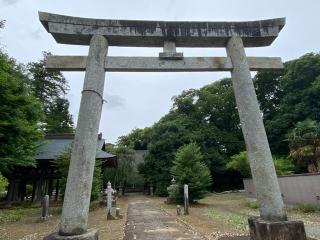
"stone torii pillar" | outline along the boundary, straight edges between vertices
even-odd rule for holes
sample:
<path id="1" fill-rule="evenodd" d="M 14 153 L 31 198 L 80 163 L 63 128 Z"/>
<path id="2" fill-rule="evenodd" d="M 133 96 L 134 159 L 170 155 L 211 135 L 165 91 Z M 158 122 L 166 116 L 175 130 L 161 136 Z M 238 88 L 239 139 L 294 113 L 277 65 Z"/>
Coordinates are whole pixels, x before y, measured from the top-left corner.
<path id="1" fill-rule="evenodd" d="M 227 52 L 233 64 L 233 69 L 231 72 L 234 91 L 242 129 L 248 154 L 251 171 L 259 203 L 260 203 L 260 215 L 263 220 L 280 221 L 287 220 L 286 213 L 279 186 L 274 165 L 265 130 L 258 102 L 253 83 L 242 40 L 240 37 L 232 37 L 227 44 Z"/>
<path id="2" fill-rule="evenodd" d="M 226 47 L 228 56 L 230 57 L 233 65 L 233 70 L 231 71 L 233 87 L 240 119 L 241 126 L 245 141 L 248 154 L 251 171 L 254 184 L 257 194 L 258 201 L 260 205 L 260 219 L 253 217 L 249 218 L 250 236 L 252 240 L 306 240 L 306 235 L 303 222 L 297 221 L 287 221 L 287 216 L 280 189 L 267 137 L 264 126 L 262 117 L 250 72 L 249 66 L 245 52 L 244 46 L 241 37 L 231 37 L 228 42 Z"/>
<path id="3" fill-rule="evenodd" d="M 59 227 L 59 232 L 51 235 L 46 238 L 47 240 L 64 239 L 62 236 L 71 236 L 66 239 L 80 239 L 78 235 L 83 235 L 82 239 L 89 240 L 98 239 L 98 231 L 92 229 L 87 232 L 87 225 L 90 201 L 95 159 L 96 148 L 98 133 L 103 101 L 103 94 L 105 75 L 104 63 L 107 52 L 108 43 L 106 37 L 99 35 L 95 35 L 91 38 L 89 52 L 86 65 L 86 71 L 83 88 L 76 132 L 71 157 L 62 211 L 61 221 Z"/>

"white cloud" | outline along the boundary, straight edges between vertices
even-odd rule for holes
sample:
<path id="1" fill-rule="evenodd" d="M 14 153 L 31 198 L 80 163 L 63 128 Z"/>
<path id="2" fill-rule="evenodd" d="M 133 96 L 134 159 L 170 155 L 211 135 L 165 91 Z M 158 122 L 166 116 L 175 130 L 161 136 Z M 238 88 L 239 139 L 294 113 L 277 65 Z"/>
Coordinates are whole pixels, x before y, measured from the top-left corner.
<path id="1" fill-rule="evenodd" d="M 125 106 L 125 99 L 118 95 L 109 95 L 108 97 L 107 95 L 106 102 L 105 101 L 104 106 L 106 109 L 119 108 L 124 108 Z"/>
<path id="2" fill-rule="evenodd" d="M 17 3 L 17 2 L 21 0 L 1 0 L 4 4 L 9 5 L 13 5 Z"/>

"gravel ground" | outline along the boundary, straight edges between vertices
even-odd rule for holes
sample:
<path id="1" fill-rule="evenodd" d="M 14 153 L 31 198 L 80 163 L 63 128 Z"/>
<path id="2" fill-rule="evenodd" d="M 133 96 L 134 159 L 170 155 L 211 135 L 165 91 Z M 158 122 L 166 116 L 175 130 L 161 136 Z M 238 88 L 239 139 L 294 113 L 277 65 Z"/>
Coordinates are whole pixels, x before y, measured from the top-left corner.
<path id="1" fill-rule="evenodd" d="M 174 217 L 162 210 L 157 205 L 153 203 L 144 196 L 132 196 L 129 201 L 128 211 L 127 216 L 127 222 L 125 228 L 125 235 L 124 240 L 132 240 L 136 239 L 143 240 L 173 240 L 177 239 L 194 240 L 205 240 L 200 235 L 192 231 L 187 227 L 183 224 L 179 223 Z"/>

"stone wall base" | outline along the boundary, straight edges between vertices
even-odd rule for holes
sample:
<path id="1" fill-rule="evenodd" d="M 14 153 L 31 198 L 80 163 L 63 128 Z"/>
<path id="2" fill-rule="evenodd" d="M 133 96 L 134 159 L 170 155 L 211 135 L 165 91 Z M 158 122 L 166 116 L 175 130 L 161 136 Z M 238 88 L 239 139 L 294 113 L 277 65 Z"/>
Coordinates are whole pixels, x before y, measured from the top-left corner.
<path id="1" fill-rule="evenodd" d="M 251 217 L 248 219 L 250 234 L 250 239 L 253 240 L 307 240 L 305 229 L 302 221 L 283 221 L 275 222 L 265 221 L 259 218 L 255 217 Z"/>
<path id="2" fill-rule="evenodd" d="M 43 240 L 98 240 L 98 231 L 94 229 L 90 229 L 85 233 L 80 235 L 68 236 L 64 236 L 60 235 L 57 233 L 53 233 L 43 238 Z"/>

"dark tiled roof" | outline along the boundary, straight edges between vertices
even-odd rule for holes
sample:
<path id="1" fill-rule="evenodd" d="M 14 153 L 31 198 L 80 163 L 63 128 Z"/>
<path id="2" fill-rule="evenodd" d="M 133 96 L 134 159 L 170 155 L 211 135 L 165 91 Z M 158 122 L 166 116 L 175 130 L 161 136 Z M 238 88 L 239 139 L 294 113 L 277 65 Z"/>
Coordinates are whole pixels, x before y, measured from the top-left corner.
<path id="1" fill-rule="evenodd" d="M 55 159 L 66 151 L 71 145 L 74 138 L 74 134 L 58 134 L 54 135 L 50 135 L 46 136 L 44 140 L 42 145 L 38 147 L 36 151 L 36 155 L 35 159 L 38 160 L 53 160 Z M 105 160 L 109 158 L 112 158 L 117 157 L 116 156 L 106 152 L 102 150 L 103 147 L 105 143 L 105 139 L 104 139 L 99 136 L 97 143 L 96 159 L 100 159 Z"/>

